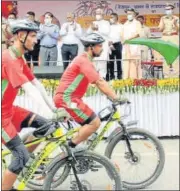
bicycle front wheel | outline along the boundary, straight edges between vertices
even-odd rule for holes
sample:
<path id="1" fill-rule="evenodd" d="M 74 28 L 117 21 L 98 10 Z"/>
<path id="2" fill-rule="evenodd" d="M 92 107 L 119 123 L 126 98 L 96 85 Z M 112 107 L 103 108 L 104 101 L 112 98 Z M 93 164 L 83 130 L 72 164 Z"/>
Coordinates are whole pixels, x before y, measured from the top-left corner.
<path id="1" fill-rule="evenodd" d="M 118 171 L 108 158 L 105 157 L 90 151 L 85 151 L 80 155 L 75 154 L 75 168 L 77 172 L 77 175 L 83 189 L 81 190 L 122 190 L 122 185 L 119 173 Z M 52 161 L 51 165 L 53 166 L 48 172 L 44 182 L 44 186 L 43 189 L 46 190 L 79 190 L 79 186 L 78 183 L 71 166 L 70 160 L 67 157 L 57 162 L 57 160 Z M 56 181 L 56 175 L 59 179 L 59 174 L 63 175 L 62 171 L 63 172 L 65 167 L 70 169 L 69 174 L 62 183 L 62 184 L 55 188 L 53 182 Z"/>
<path id="2" fill-rule="evenodd" d="M 133 128 L 131 129 L 127 129 L 128 137 L 132 151 L 134 155 L 133 157 L 129 150 L 128 145 L 125 139 L 126 135 L 121 133 L 114 138 L 108 145 L 105 152 L 105 156 L 111 159 L 114 163 L 119 165 L 123 183 L 123 187 L 130 189 L 141 189 L 146 187 L 155 182 L 162 172 L 164 167 L 165 159 L 165 155 L 163 147 L 159 139 L 151 133 L 145 130 L 137 128 Z"/>

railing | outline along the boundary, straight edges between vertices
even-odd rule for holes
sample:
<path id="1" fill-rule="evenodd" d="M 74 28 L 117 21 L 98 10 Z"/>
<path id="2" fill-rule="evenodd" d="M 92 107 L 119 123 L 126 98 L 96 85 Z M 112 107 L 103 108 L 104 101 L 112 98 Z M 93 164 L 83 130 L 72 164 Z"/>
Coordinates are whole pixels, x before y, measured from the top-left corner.
<path id="1" fill-rule="evenodd" d="M 117 59 L 113 60 L 107 59 L 109 60 L 94 60 L 94 62 L 96 67 L 97 63 L 114 61 L 115 62 L 115 66 L 117 61 L 121 61 L 122 69 L 123 71 L 123 66 L 124 62 L 128 61 L 132 61 L 134 60 L 137 65 L 138 66 L 140 62 L 142 67 L 143 77 L 145 79 L 158 78 L 162 79 L 164 75 L 163 73 L 163 60 L 159 61 L 155 60 L 154 63 L 158 62 L 159 64 L 161 61 L 162 65 L 158 64 L 156 65 L 144 64 L 147 62 L 145 61 L 142 62 L 140 59 Z M 56 61 L 57 65 L 55 66 L 53 66 L 50 64 L 50 66 L 47 66 L 41 65 L 37 67 L 34 67 L 35 75 L 37 70 L 38 70 L 40 74 L 41 68 L 46 67 L 51 67 L 51 68 L 51 70 L 48 69 L 47 73 L 51 73 L 52 74 L 54 72 L 50 71 L 53 70 L 55 71 L 55 73 L 58 73 L 62 75 L 62 74 L 64 71 L 63 66 L 63 62 L 71 62 L 71 60 L 67 61 Z M 164 74 L 169 78 L 174 77 L 180 76 L 179 75 L 176 71 L 175 72 L 171 66 L 168 74 Z M 62 67 L 59 71 L 57 70 L 56 69 L 57 66 L 60 67 Z M 40 63 L 36 61 L 35 61 L 31 63 Z M 49 61 L 49 63 L 53 63 L 55 62 L 53 61 Z M 117 72 L 116 67 L 115 68 L 115 73 Z M 43 74 L 45 74 L 44 71 Z M 106 65 L 105 68 L 107 67 Z M 54 69 L 53 68 L 54 67 Z"/>

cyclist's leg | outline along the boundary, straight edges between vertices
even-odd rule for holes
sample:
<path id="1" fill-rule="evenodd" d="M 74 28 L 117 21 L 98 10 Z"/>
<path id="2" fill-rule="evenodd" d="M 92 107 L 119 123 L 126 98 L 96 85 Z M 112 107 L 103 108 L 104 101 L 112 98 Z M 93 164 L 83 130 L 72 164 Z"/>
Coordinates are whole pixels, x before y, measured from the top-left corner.
<path id="1" fill-rule="evenodd" d="M 14 158 L 13 159 L 7 170 L 4 173 L 2 181 L 2 190 L 10 190 L 16 180 L 17 176 L 21 171 L 28 160 L 29 158 L 29 154 L 27 150 L 23 144 L 21 140 L 17 134 L 16 129 L 12 122 L 11 123 L 11 119 L 3 119 L 2 117 L 2 138 L 3 142 L 7 148 L 11 151 Z"/>
<path id="2" fill-rule="evenodd" d="M 38 128 L 44 125 L 49 121 L 43 117 L 39 115 L 29 111 L 23 108 L 17 106 L 15 107 L 14 108 L 14 114 L 12 120 L 13 123 L 17 129 L 18 133 L 19 132 L 26 127 L 28 132 L 28 127 Z M 33 152 L 38 145 L 37 143 L 37 145 L 33 145 L 30 147 L 28 149 L 29 152 Z M 34 139 L 34 137 L 30 135 L 26 141 L 30 141 Z"/>
<path id="3" fill-rule="evenodd" d="M 87 139 L 92 133 L 96 132 L 96 131 L 100 126 L 100 120 L 92 110 L 81 100 L 74 99 L 73 101 L 72 99 L 72 104 L 70 105 L 75 105 L 77 106 L 72 108 L 71 106 L 64 107 L 67 111 L 72 117 L 76 122 L 82 125 L 82 127 L 79 131 L 77 136 L 75 136 L 72 140 L 72 146 L 76 147 L 75 146 L 83 141 L 87 140 Z M 55 106 L 58 107 L 58 105 Z"/>

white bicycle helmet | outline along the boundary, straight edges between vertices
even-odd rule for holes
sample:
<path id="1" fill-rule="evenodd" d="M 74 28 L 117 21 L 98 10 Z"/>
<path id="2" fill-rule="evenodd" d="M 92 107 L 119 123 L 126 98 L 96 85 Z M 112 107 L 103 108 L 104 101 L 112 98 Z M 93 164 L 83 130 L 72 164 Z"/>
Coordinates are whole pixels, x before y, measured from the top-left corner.
<path id="1" fill-rule="evenodd" d="M 16 21 L 12 21 L 10 24 L 11 30 L 13 34 L 15 34 L 20 31 L 25 31 L 30 32 L 32 31 L 37 32 L 39 29 L 38 25 L 35 23 L 31 21 L 25 20 L 14 20 Z"/>
<path id="2" fill-rule="evenodd" d="M 85 47 L 94 46 L 98 44 L 102 44 L 105 40 L 102 36 L 96 33 L 90 33 L 92 34 L 87 34 L 89 35 L 84 36 L 81 38 L 80 39 L 82 43 Z"/>

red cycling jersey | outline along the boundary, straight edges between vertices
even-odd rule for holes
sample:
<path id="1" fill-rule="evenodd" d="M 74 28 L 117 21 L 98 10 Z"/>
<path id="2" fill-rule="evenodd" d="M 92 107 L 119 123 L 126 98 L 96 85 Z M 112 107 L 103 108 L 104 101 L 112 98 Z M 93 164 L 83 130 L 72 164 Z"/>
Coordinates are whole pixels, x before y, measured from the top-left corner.
<path id="1" fill-rule="evenodd" d="M 55 95 L 54 100 L 58 99 L 59 95 L 60 96 L 68 97 L 67 96 L 73 97 L 82 98 L 86 92 L 89 84 L 96 82 L 100 77 L 93 64 L 88 57 L 89 56 L 85 53 L 84 53 L 81 55 L 76 57 L 73 61 L 68 67 L 62 76 L 61 81 L 60 79 L 60 84 L 57 89 Z"/>
<path id="2" fill-rule="evenodd" d="M 29 81 L 31 81 L 35 78 L 33 74 L 26 64 L 24 59 L 21 57 L 17 57 L 17 55 L 10 49 L 6 50 L 2 53 L 2 105 L 1 103 L 2 111 L 2 137 L 5 142 L 7 142 L 11 140 L 17 133 L 17 127 L 15 127 L 16 121 L 15 123 L 13 122 L 12 124 L 12 119 L 14 119 L 14 115 L 15 109 L 17 113 L 17 109 L 14 108 L 13 103 L 18 93 L 19 88 L 25 83 Z M 20 120 L 25 118 L 29 113 L 30 112 L 24 112 L 23 113 L 23 109 L 18 110 L 18 111 L 22 111 L 17 115 L 19 119 L 18 120 L 20 123 Z"/>
<path id="3" fill-rule="evenodd" d="M 83 53 L 83 54 L 76 57 L 68 67 L 65 72 L 64 72 L 60 81 L 60 83 L 56 91 L 54 98 L 54 100 L 56 107 L 63 107 L 73 116 L 76 121 L 82 124 L 92 115 L 93 115 L 93 111 L 85 104 L 83 102 L 81 98 L 83 97 L 86 92 L 89 85 L 89 84 L 94 83 L 100 79 L 100 77 L 87 53 Z"/>

